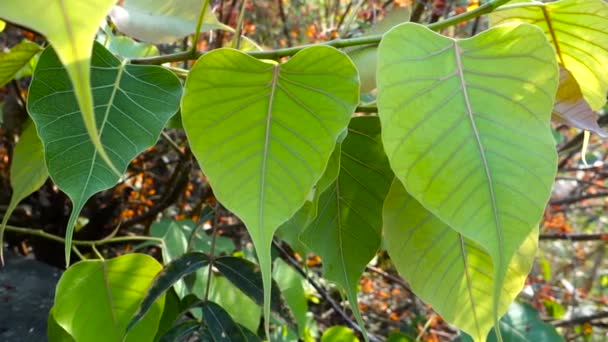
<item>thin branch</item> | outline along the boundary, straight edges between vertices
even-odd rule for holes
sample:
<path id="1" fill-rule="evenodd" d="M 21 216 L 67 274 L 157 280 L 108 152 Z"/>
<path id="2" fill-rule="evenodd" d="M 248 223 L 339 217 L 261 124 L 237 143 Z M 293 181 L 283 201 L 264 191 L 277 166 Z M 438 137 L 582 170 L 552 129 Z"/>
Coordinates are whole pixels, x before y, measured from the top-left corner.
<path id="1" fill-rule="evenodd" d="M 552 325 L 558 327 L 563 327 L 577 325 L 597 320 L 604 319 L 608 318 L 608 311 L 604 311 L 599 313 L 587 316 L 576 317 L 571 319 L 562 320 L 551 322 Z"/>
<path id="2" fill-rule="evenodd" d="M 608 192 L 599 192 L 597 193 L 590 193 L 578 196 L 568 197 L 566 198 L 553 200 L 549 202 L 552 205 L 563 205 L 572 204 L 581 201 L 589 199 L 597 198 L 608 197 Z"/>
<path id="3" fill-rule="evenodd" d="M 209 261 L 208 266 L 208 273 L 205 291 L 204 294 L 204 301 L 207 302 L 210 291 L 210 287 L 212 279 L 214 261 L 215 259 L 215 247 L 217 238 L 217 226 L 219 225 L 219 221 L 221 217 L 221 208 L 219 202 L 216 202 L 214 217 L 211 234 L 211 243 L 210 250 L 208 256 Z M 205 222 L 200 222 L 201 226 Z"/>
<path id="4" fill-rule="evenodd" d="M 288 24 L 287 19 L 283 5 L 283 0 L 277 0 L 279 12 L 279 15 L 283 24 L 282 27 L 283 34 L 285 35 L 286 39 L 286 43 L 288 47 L 292 47 L 291 37 Z"/>
<path id="5" fill-rule="evenodd" d="M 559 240 L 582 241 L 608 241 L 608 233 L 598 233 L 594 234 L 540 234 L 539 239 L 542 240 Z"/>
<path id="6" fill-rule="evenodd" d="M 203 21 L 207 10 L 209 6 L 209 0 L 204 0 L 203 3 L 199 16 L 195 33 L 192 43 L 192 47 L 189 53 L 192 56 L 196 55 L 197 51 L 198 42 Z"/>
<path id="7" fill-rule="evenodd" d="M 277 60 L 283 57 L 292 56 L 306 48 L 314 46 L 331 46 L 337 48 L 342 48 L 363 45 L 378 45 L 384 35 L 373 35 L 369 36 L 344 39 L 337 39 L 315 44 L 308 44 L 296 47 L 278 49 L 267 51 L 251 51 L 246 53 L 251 56 L 260 59 L 270 59 Z M 486 3 L 471 11 L 460 14 L 426 26 L 430 29 L 437 31 L 477 17 L 491 12 L 498 7 L 506 3 L 511 0 L 495 0 Z M 160 56 L 135 59 L 131 63 L 138 64 L 162 64 L 172 62 L 182 61 L 186 59 L 197 59 L 206 52 L 196 52 L 194 55 L 189 52 L 181 52 L 179 53 Z"/>

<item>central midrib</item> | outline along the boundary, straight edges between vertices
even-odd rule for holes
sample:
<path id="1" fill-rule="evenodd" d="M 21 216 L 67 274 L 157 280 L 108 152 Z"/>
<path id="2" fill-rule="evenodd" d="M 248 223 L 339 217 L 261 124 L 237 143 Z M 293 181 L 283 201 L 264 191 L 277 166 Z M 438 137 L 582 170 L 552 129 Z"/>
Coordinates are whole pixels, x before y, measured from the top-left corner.
<path id="1" fill-rule="evenodd" d="M 503 239 L 501 229 L 501 227 L 495 193 L 492 178 L 485 151 L 481 139 L 480 134 L 475 121 L 470 99 L 468 94 L 466 81 L 464 77 L 464 69 L 461 58 L 461 50 L 456 40 L 453 40 L 454 51 L 455 55 L 455 60 L 460 81 L 460 86 L 462 91 L 467 113 L 472 130 L 474 134 L 477 145 L 482 162 L 485 175 L 487 180 L 490 199 L 492 205 L 498 243 L 498 254 L 499 258 L 498 263 L 502 269 L 503 264 L 503 248 L 502 243 Z"/>

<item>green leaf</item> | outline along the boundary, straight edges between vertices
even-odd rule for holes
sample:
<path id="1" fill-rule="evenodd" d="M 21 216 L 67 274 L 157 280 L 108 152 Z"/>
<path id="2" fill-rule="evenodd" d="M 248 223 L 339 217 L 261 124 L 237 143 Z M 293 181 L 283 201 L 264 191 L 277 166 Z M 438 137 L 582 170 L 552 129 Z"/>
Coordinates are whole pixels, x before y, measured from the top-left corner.
<path id="1" fill-rule="evenodd" d="M 321 338 L 321 342 L 359 342 L 359 340 L 356 336 L 352 330 L 344 326 L 333 326 L 325 331 Z"/>
<path id="2" fill-rule="evenodd" d="M 12 213 L 20 202 L 43 185 L 48 177 L 48 173 L 44 160 L 42 144 L 36 132 L 36 128 L 34 124 L 29 122 L 20 137 L 18 142 L 15 147 L 10 168 L 10 177 L 12 192 L 11 200 L 4 214 L 2 222 L 0 225 L 0 246 L 3 246 L 3 236 L 6 225 Z M 0 264 L 3 264 L 3 248 L 0 248 Z"/>
<path id="3" fill-rule="evenodd" d="M 382 207 L 393 177 L 388 161 L 382 146 L 380 124 L 378 117 L 356 117 L 351 120 L 346 138 L 342 143 L 339 175 L 320 197 L 318 215 L 305 231 L 299 237 L 308 247 L 321 256 L 323 263 L 323 273 L 326 278 L 337 283 L 346 290 L 353 312 L 362 327 L 363 321 L 359 313 L 356 294 L 358 281 L 366 266 L 380 248 L 382 223 Z"/>
<path id="4" fill-rule="evenodd" d="M 207 301 L 202 305 L 203 319 L 211 341 L 232 341 L 239 342 L 246 341 L 244 334 L 239 326 L 222 307 L 215 303 L 210 301 Z"/>
<path id="5" fill-rule="evenodd" d="M 47 337 L 50 342 L 74 342 L 73 337 L 64 329 L 58 324 L 54 316 L 54 308 L 51 308 L 48 318 L 47 325 Z"/>
<path id="6" fill-rule="evenodd" d="M 151 341 L 155 336 L 164 306 L 164 296 L 160 297 L 136 327 L 127 335 L 126 326 L 129 319 L 134 313 L 144 297 L 145 291 L 154 277 L 161 270 L 161 265 L 150 256 L 142 254 L 129 254 L 107 260 L 86 260 L 75 264 L 63 274 L 57 285 L 53 310 L 55 319 L 59 325 L 77 341 L 113 341 L 122 342 L 126 334 L 126 341 Z"/>
<path id="7" fill-rule="evenodd" d="M 170 289 L 165 292 L 165 303 L 163 312 L 160 320 L 158 329 L 156 335 L 155 341 L 159 339 L 167 333 L 173 326 L 180 313 L 180 300 L 176 293 Z"/>
<path id="8" fill-rule="evenodd" d="M 384 146 L 395 174 L 410 194 L 428 210 L 459 233 L 481 246 L 492 257 L 494 276 L 494 295 L 501 292 L 510 261 L 525 240 L 537 226 L 549 198 L 556 169 L 556 151 L 550 127 L 550 117 L 558 82 L 558 70 L 553 50 L 540 29 L 530 25 L 505 25 L 488 30 L 471 39 L 457 40 L 442 36 L 420 25 L 407 23 L 388 31 L 379 46 L 378 103 Z M 499 308 L 499 297 L 495 296 L 494 309 Z M 495 321 L 498 322 L 498 313 L 494 312 Z"/>
<path id="9" fill-rule="evenodd" d="M 110 17 L 119 30 L 128 35 L 139 40 L 152 43 L 170 43 L 184 37 L 195 33 L 199 17 L 204 1 L 196 0 L 125 0 L 121 6 L 114 6 L 110 12 Z M 206 10 L 202 25 L 201 32 L 219 29 L 233 32 L 233 29 L 219 22 L 213 13 L 210 6 Z"/>
<path id="10" fill-rule="evenodd" d="M 111 30 L 104 28 L 104 34 L 99 34 L 97 40 L 101 44 L 120 58 L 133 58 L 150 57 L 159 55 L 159 49 L 154 45 L 142 42 L 138 42 L 127 36 L 118 36 L 113 34 Z"/>
<path id="11" fill-rule="evenodd" d="M 507 313 L 500 321 L 500 329 L 503 340 L 511 342 L 527 342 L 531 341 L 546 342 L 554 342 L 565 341 L 563 337 L 559 334 L 553 326 L 542 321 L 539 316 L 537 311 L 533 307 L 526 303 L 520 303 L 514 302 L 509 308 Z M 491 331 L 487 338 L 487 342 L 497 342 L 495 331 Z M 467 342 L 472 339 L 464 333 L 461 337 L 461 342 Z"/>
<path id="12" fill-rule="evenodd" d="M 159 339 L 159 342 L 169 342 L 182 341 L 186 337 L 195 332 L 199 330 L 200 326 L 200 323 L 194 320 L 188 320 L 190 321 L 185 321 L 178 324 L 173 327 L 165 334 Z"/>
<path id="13" fill-rule="evenodd" d="M 243 258 L 227 256 L 216 258 L 214 265 L 218 270 L 225 277 L 251 299 L 259 305 L 264 305 L 264 293 L 262 277 L 259 266 Z M 280 316 L 289 325 L 297 331 L 297 323 L 290 309 L 282 295 L 280 289 L 274 280 L 272 280 L 272 292 L 270 305 L 272 312 Z"/>
<path id="14" fill-rule="evenodd" d="M 6 52 L 0 52 L 0 87 L 3 86 L 15 77 L 15 76 L 22 68 L 28 64 L 29 60 L 42 50 L 37 44 L 27 40 L 23 40 L 22 42 L 12 47 L 10 51 Z"/>
<path id="15" fill-rule="evenodd" d="M 520 1 L 511 5 L 500 7 L 490 15 L 492 25 L 497 25 L 509 22 L 524 22 L 534 24 L 541 28 L 547 37 L 554 45 L 557 58 L 561 65 L 570 71 L 580 86 L 583 95 L 593 110 L 600 110 L 606 102 L 606 94 L 608 90 L 608 45 L 608 4 L 602 0 L 565 0 L 548 3 L 542 3 L 534 1 Z"/>
<path id="16" fill-rule="evenodd" d="M 358 78 L 357 71 L 346 55 L 331 47 L 319 46 L 302 50 L 284 64 L 261 61 L 233 49 L 218 49 L 203 55 L 189 73 L 182 102 L 182 121 L 194 154 L 221 203 L 241 218 L 249 231 L 257 251 L 264 282 L 265 318 L 270 314 L 271 255 L 270 249 L 273 232 L 303 205 L 313 186 L 322 175 L 339 136 L 345 128 L 358 102 Z"/>
<path id="17" fill-rule="evenodd" d="M 213 275 L 209 295 L 209 300 L 221 305 L 223 309 L 227 311 L 234 320 L 248 329 L 257 331 L 260 322 L 261 312 L 261 307 L 252 300 L 249 296 L 244 293 L 225 277 L 217 275 Z M 207 273 L 205 271 L 204 275 L 206 280 Z M 199 291 L 200 294 L 203 295 L 203 291 Z"/>
<path id="18" fill-rule="evenodd" d="M 304 278 L 289 265 L 280 259 L 276 259 L 274 271 L 274 277 L 284 297 L 295 316 L 299 331 L 296 331 L 300 337 L 303 337 L 307 321 L 308 303 L 305 291 L 303 285 Z"/>
<path id="19" fill-rule="evenodd" d="M 494 325 L 493 312 L 500 316 L 506 312 L 509 305 L 523 288 L 526 277 L 532 266 L 537 247 L 538 229 L 534 229 L 511 261 L 500 293 L 494 293 L 494 271 L 491 257 L 484 249 L 474 242 L 464 237 L 437 218 L 406 192 L 399 180 L 394 180 L 384 205 L 384 236 L 386 248 L 393 263 L 399 272 L 409 283 L 413 291 L 443 317 L 443 319 L 457 326 L 474 337 L 475 341 L 482 341 Z M 494 295 L 499 298 L 499 306 L 494 310 Z"/>
<path id="20" fill-rule="evenodd" d="M 70 197 L 74 206 L 66 230 L 65 254 L 68 265 L 73 230 L 77 217 L 88 199 L 94 194 L 115 185 L 120 178 L 99 157 L 99 152 L 86 137 L 87 131 L 81 119 L 73 88 L 63 67 L 52 49 L 47 48 L 41 55 L 31 83 L 27 106 L 30 114 L 36 125 L 44 146 L 46 162 L 50 176 L 60 189 Z M 105 149 L 110 153 L 112 161 L 123 173 L 132 158 L 157 142 L 162 129 L 171 116 L 178 110 L 181 93 L 181 84 L 174 74 L 159 66 L 125 65 L 99 44 L 95 43 L 93 54 L 92 85 L 100 137 Z"/>
<path id="21" fill-rule="evenodd" d="M 119 175 L 120 173 L 103 147 L 98 128 L 99 124 L 96 119 L 94 99 L 91 89 L 91 77 L 90 73 L 91 59 L 91 52 L 95 35 L 98 29 L 99 23 L 103 21 L 106 15 L 116 0 L 92 0 L 88 1 L 74 0 L 32 0 L 27 3 L 27 10 L 24 10 L 23 3 L 16 1 L 0 1 L 0 16 L 10 21 L 30 28 L 46 36 L 57 53 L 59 59 L 66 69 L 68 76 L 65 81 L 73 85 L 73 93 L 83 121 L 85 130 L 95 149 L 101 158 L 113 172 Z"/>
<path id="22" fill-rule="evenodd" d="M 131 319 L 127 327 L 127 331 L 131 330 L 147 313 L 155 304 L 159 298 L 164 298 L 164 293 L 168 290 L 179 280 L 185 276 L 209 264 L 209 259 L 205 254 L 197 252 L 191 252 L 182 255 L 164 266 L 162 270 L 154 278 L 146 292 L 141 304 Z"/>

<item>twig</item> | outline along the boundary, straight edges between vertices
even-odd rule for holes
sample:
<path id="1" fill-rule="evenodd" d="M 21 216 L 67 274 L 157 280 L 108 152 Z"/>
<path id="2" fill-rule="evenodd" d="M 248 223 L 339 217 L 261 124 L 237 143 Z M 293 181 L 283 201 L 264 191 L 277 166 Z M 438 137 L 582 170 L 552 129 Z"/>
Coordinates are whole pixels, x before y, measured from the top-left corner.
<path id="1" fill-rule="evenodd" d="M 204 296 L 204 301 L 207 302 L 210 290 L 211 280 L 212 282 L 213 266 L 215 257 L 214 252 L 215 254 L 215 249 L 217 233 L 217 227 L 219 223 L 219 219 L 221 218 L 220 205 L 217 201 L 214 214 L 214 218 L 211 233 L 211 241 L 210 250 L 208 256 L 209 261 L 208 268 L 208 273 L 205 291 Z M 200 222 L 200 224 L 204 224 L 204 222 Z"/>
<path id="2" fill-rule="evenodd" d="M 595 234 L 540 234 L 540 240 L 561 240 L 582 241 L 608 241 L 608 233 L 597 233 Z"/>
<path id="3" fill-rule="evenodd" d="M 286 15 L 284 9 L 283 4 L 283 0 L 277 0 L 279 12 L 279 15 L 283 24 L 282 27 L 283 34 L 285 35 L 286 39 L 286 43 L 288 47 L 292 47 L 291 36 L 289 30 L 289 28 Z"/>
<path id="4" fill-rule="evenodd" d="M 588 199 L 607 197 L 608 197 L 608 192 L 599 192 L 597 193 L 590 193 L 578 196 L 569 197 L 561 199 L 558 199 L 550 201 L 551 206 L 552 205 L 563 205 L 575 203 L 581 201 Z"/>
<path id="5" fill-rule="evenodd" d="M 209 0 L 204 0 L 203 3 L 199 16 L 196 29 L 195 34 L 193 38 L 191 50 L 188 53 L 192 56 L 196 55 L 198 43 L 200 32 L 205 15 L 207 10 L 209 6 Z"/>
<path id="6" fill-rule="evenodd" d="M 318 284 L 314 281 L 300 265 L 283 247 L 279 242 L 273 239 L 273 245 L 279 252 L 284 260 L 289 264 L 301 275 L 308 281 L 319 294 L 335 311 L 345 321 L 346 325 L 360 333 L 364 333 L 356 322 L 355 322 L 347 315 L 339 304 L 333 300 L 329 294 Z M 369 341 L 379 342 L 378 338 L 368 333 Z"/>
<path id="7" fill-rule="evenodd" d="M 369 265 L 365 267 L 367 268 L 366 269 L 371 272 L 376 273 L 398 284 L 408 291 L 410 291 L 410 287 L 409 286 L 404 280 L 400 278 L 390 274 L 379 268 Z"/>
<path id="8" fill-rule="evenodd" d="M 384 35 L 373 35 L 369 36 L 344 39 L 337 39 L 325 42 L 314 44 L 308 44 L 294 47 L 265 51 L 251 51 L 246 53 L 251 56 L 260 59 L 270 59 L 277 60 L 283 57 L 292 56 L 306 48 L 314 46 L 331 46 L 336 48 L 340 48 L 363 45 L 378 45 Z M 486 3 L 471 11 L 460 14 L 432 24 L 426 25 L 429 29 L 437 31 L 477 17 L 491 12 L 498 7 L 506 3 L 511 0 L 495 0 Z M 131 62 L 135 64 L 162 64 L 172 62 L 182 61 L 186 59 L 197 59 L 206 52 L 197 52 L 193 54 L 189 52 L 178 53 L 160 56 L 134 59 Z"/>
<path id="9" fill-rule="evenodd" d="M 608 318 L 608 311 L 604 311 L 606 312 L 601 312 L 596 314 L 585 316 L 576 317 L 571 319 L 562 320 L 551 322 L 551 324 L 557 327 L 563 327 L 577 325 L 589 322 L 596 320 L 604 319 Z"/>

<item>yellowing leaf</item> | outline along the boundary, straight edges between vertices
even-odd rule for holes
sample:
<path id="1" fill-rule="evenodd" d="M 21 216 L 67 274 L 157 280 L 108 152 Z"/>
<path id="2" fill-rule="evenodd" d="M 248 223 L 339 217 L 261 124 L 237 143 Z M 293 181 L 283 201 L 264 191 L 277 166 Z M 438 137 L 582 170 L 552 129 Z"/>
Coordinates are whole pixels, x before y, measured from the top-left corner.
<path id="1" fill-rule="evenodd" d="M 66 69 L 72 83 L 87 133 L 100 156 L 116 174 L 121 174 L 114 166 L 101 143 L 95 119 L 93 98 L 90 83 L 90 64 L 91 54 L 94 38 L 100 24 L 116 0 L 30 0 L 25 4 L 19 1 L 6 1 L 0 1 L 0 17 L 30 28 L 46 36 L 54 48 L 59 58 Z"/>
<path id="2" fill-rule="evenodd" d="M 561 66 L 560 71 L 560 83 L 557 94 L 552 116 L 553 120 L 561 122 L 575 127 L 593 132 L 604 138 L 608 137 L 608 132 L 604 131 L 597 123 L 599 116 L 595 111 L 593 111 L 587 102 L 582 96 L 579 84 L 569 71 Z"/>
<path id="3" fill-rule="evenodd" d="M 608 4 L 603 0 L 565 0 L 547 3 L 528 0 L 520 0 L 499 8 L 490 15 L 492 25 L 497 25 L 509 22 L 524 22 L 534 24 L 542 29 L 547 37 L 554 45 L 557 58 L 561 65 L 570 71 L 580 86 L 583 95 L 593 110 L 598 110 L 604 106 L 608 89 Z"/>

